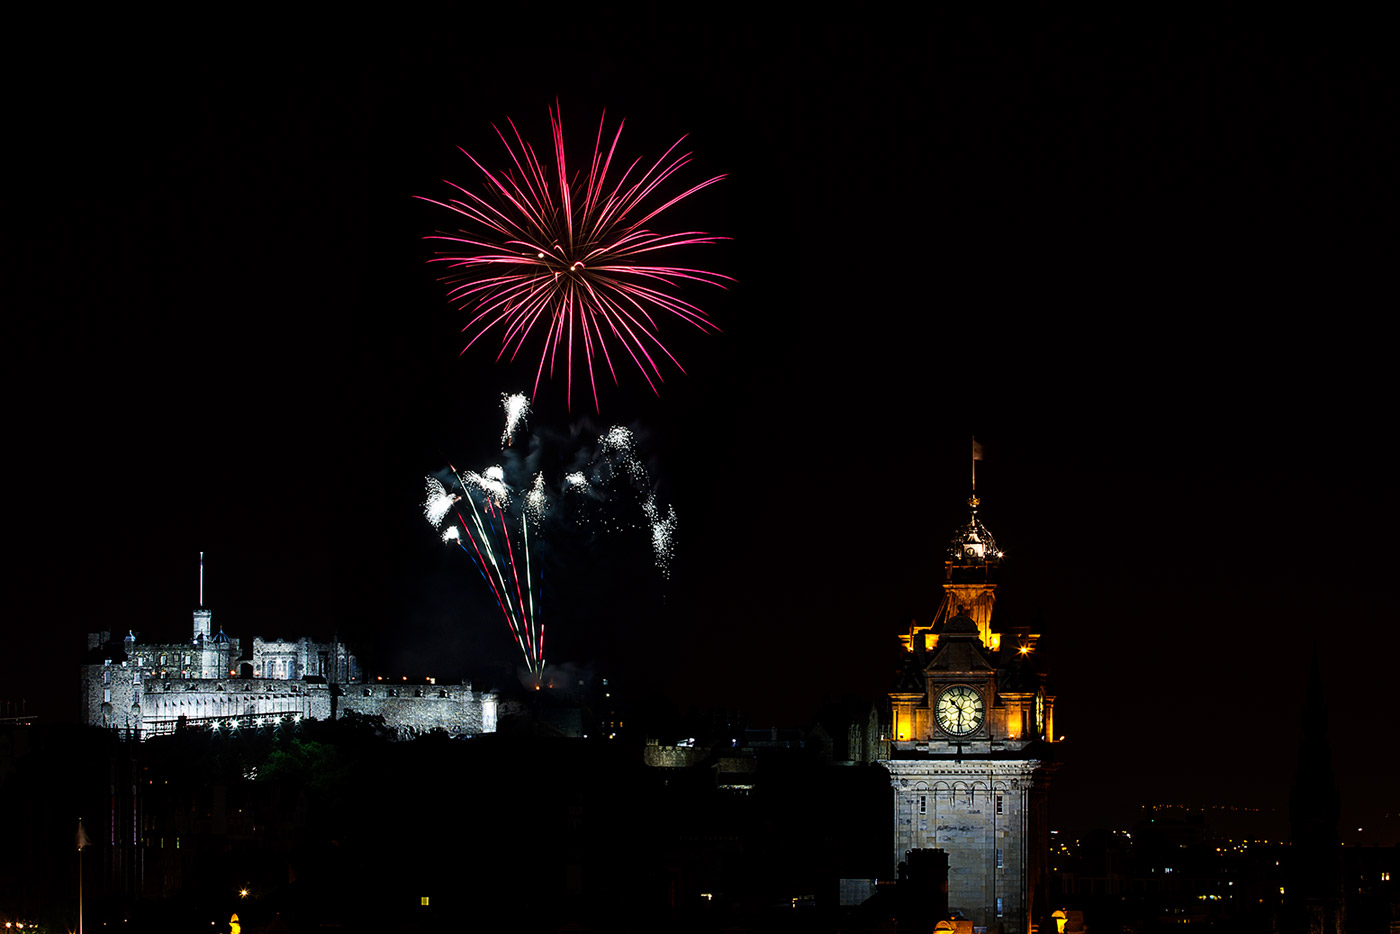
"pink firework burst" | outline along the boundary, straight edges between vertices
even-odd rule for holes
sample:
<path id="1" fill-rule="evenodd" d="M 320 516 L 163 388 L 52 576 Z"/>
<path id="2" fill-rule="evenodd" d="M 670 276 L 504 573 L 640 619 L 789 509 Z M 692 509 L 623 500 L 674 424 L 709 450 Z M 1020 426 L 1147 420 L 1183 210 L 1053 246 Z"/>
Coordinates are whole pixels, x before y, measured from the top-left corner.
<path id="1" fill-rule="evenodd" d="M 432 261 L 448 264 L 449 297 L 474 313 L 462 331 L 472 334 L 462 353 L 488 334 L 500 335 L 501 347 L 496 359 L 515 358 L 535 334 L 544 336 L 533 393 L 548 369 L 551 379 L 562 355 L 568 404 L 571 409 L 575 356 L 587 371 L 596 410 L 599 406 L 595 365 L 601 358 L 615 384 L 617 347 L 626 351 L 656 393 L 663 378 L 659 361 L 663 356 L 685 372 L 659 335 L 658 318 L 673 316 L 707 332 L 718 330 L 703 310 L 677 295 L 679 287 L 691 281 L 721 286 L 731 278 L 695 268 L 655 264 L 660 251 L 728 239 L 697 231 L 658 233 L 647 227 L 665 210 L 725 176 L 712 177 L 664 201 L 658 190 L 691 160 L 691 153 L 675 154 L 685 137 L 678 140 L 648 169 L 640 170 L 641 159 L 634 160 L 613 180 L 610 176 L 623 123 L 605 145 L 602 117 L 587 173 L 569 174 L 558 103 L 550 111 L 554 165 L 540 159 L 510 120 L 514 143 L 495 126 L 512 165 L 494 173 L 462 149 L 485 177 L 485 197 L 448 181 L 461 196 L 445 202 L 424 198 L 471 220 L 470 229 L 428 237 L 449 243 Z"/>

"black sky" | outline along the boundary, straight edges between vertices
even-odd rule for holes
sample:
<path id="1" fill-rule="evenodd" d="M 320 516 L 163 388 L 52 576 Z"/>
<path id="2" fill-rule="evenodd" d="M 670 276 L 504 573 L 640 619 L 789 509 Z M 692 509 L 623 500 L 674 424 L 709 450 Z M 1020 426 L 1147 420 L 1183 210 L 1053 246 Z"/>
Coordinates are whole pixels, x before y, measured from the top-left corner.
<path id="1" fill-rule="evenodd" d="M 367 21 L 26 21 L 7 67 L 10 184 L 5 197 L 16 290 L 8 310 L 9 486 L 15 501 L 0 694 L 57 721 L 76 717 L 75 665 L 87 630 L 132 628 L 158 639 L 187 636 L 197 551 L 209 554 L 208 605 L 234 636 L 348 633 L 374 671 L 503 679 L 515 660 L 493 606 L 418 515 L 423 475 L 448 458 L 480 466 L 494 458 L 500 393 L 528 388 L 530 374 L 458 352 L 461 317 L 445 302 L 422 238 L 447 220 L 420 200 L 474 174 L 457 145 L 497 158 L 490 125 L 510 116 L 540 139 L 556 97 L 580 144 L 601 110 L 627 120 L 626 151 L 653 155 L 687 132 L 698 177 L 729 174 L 685 209 L 683 221 L 735 238 L 702 258 L 740 281 L 731 292 L 694 295 L 723 327 L 720 337 L 673 333 L 686 369 L 655 398 L 629 373 L 591 423 L 639 426 L 662 494 L 681 515 L 678 557 L 669 583 L 623 559 L 563 571 L 555 658 L 691 705 L 743 708 L 759 723 L 803 721 L 825 695 L 880 693 L 893 669 L 894 634 L 936 607 L 941 550 L 965 511 L 968 434 L 985 442 L 982 515 L 1010 557 L 1000 612 L 1041 619 L 1068 756 L 1058 812 L 1067 823 L 1107 823 L 1143 801 L 1284 805 L 1295 764 L 1304 675 L 1314 643 L 1323 661 L 1348 840 L 1397 839 L 1390 673 L 1396 485 L 1389 466 L 1395 393 L 1385 326 L 1394 297 L 1386 262 L 1394 159 L 1380 29 L 1347 13 L 1135 13 L 1110 20 L 1049 9 L 1015 16 L 913 21 L 602 15 L 545 23 L 438 10 Z M 560 430 L 579 421 L 552 386 L 538 400 L 534 424 Z"/>

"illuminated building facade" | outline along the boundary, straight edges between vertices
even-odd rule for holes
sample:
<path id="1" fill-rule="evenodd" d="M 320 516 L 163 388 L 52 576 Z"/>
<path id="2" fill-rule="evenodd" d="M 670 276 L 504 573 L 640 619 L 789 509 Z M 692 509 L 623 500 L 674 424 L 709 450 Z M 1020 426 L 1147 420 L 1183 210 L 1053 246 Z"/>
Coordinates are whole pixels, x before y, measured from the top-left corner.
<path id="1" fill-rule="evenodd" d="M 894 861 L 908 863 L 910 850 L 939 849 L 948 854 L 948 908 L 987 931 L 1026 932 L 1046 913 L 1049 838 L 1046 804 L 1051 764 L 1054 698 L 1046 692 L 1045 677 L 1036 664 L 1037 635 L 1027 627 L 1003 627 L 993 616 L 1003 556 L 977 514 L 979 499 L 973 493 L 969 520 L 953 537 L 944 566 L 944 598 L 932 622 L 912 625 L 902 642 L 901 667 L 891 698 L 891 733 L 887 766 L 894 788 Z"/>
<path id="2" fill-rule="evenodd" d="M 386 726 L 403 738 L 440 729 L 457 736 L 496 731 L 497 694 L 472 691 L 471 684 L 364 683 L 357 659 L 342 642 L 319 643 L 306 638 L 294 640 L 253 640 L 251 660 L 241 658 L 241 641 L 213 629 L 211 611 L 202 607 L 193 612 L 193 637 L 188 643 L 140 643 L 133 632 L 115 641 L 107 631 L 88 634 L 88 656 L 81 668 L 81 720 L 87 724 L 117 730 L 142 740 L 184 727 L 231 729 L 271 726 L 284 720 L 329 719 L 346 712 L 383 718 Z"/>

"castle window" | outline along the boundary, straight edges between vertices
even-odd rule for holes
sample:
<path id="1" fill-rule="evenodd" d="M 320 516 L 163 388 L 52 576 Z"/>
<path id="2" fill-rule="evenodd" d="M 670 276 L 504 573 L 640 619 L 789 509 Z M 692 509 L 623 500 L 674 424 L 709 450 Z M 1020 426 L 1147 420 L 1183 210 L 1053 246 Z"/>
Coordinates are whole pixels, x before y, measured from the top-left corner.
<path id="1" fill-rule="evenodd" d="M 998 896 L 996 899 L 996 916 L 999 918 L 1003 916 L 1004 904 L 1003 896 Z"/>
<path id="2" fill-rule="evenodd" d="M 1003 855 L 1003 851 L 1001 848 L 997 848 L 995 852 L 996 862 L 996 868 L 1000 869 L 1004 868 Z M 998 914 L 1000 914 L 1000 906 L 998 909 Z"/>
<path id="3" fill-rule="evenodd" d="M 1004 804 L 1003 795 L 997 794 L 995 801 L 995 807 L 996 813 L 1000 815 L 1004 813 Z"/>
<path id="4" fill-rule="evenodd" d="M 110 688 L 104 690 L 104 703 L 110 703 L 111 699 L 111 692 Z"/>
<path id="5" fill-rule="evenodd" d="M 918 803 L 919 805 L 919 814 L 925 814 L 927 810 L 926 803 L 926 796 L 920 794 Z"/>
<path id="6" fill-rule="evenodd" d="M 104 670 L 103 675 L 103 684 L 110 684 L 110 670 Z"/>

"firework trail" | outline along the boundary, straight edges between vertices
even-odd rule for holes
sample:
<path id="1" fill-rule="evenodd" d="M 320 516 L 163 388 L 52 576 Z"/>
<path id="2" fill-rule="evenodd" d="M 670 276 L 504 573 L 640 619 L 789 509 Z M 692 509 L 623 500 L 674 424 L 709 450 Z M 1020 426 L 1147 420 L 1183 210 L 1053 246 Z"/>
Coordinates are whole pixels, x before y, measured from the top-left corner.
<path id="1" fill-rule="evenodd" d="M 458 521 L 441 532 L 444 543 L 455 543 L 472 561 L 491 590 L 516 643 L 523 653 L 529 672 L 537 675 L 544 670 L 544 625 L 539 619 L 536 593 L 543 578 L 533 573 L 530 551 L 530 510 L 511 508 L 512 502 L 528 503 L 534 491 L 518 501 L 504 481 L 504 469 L 495 466 L 480 474 L 450 468 L 462 494 L 449 494 L 439 479 L 428 477 L 424 513 L 429 522 L 440 528 L 449 511 Z M 444 500 L 450 504 L 446 511 L 441 507 Z"/>
<path id="2" fill-rule="evenodd" d="M 719 331 L 702 309 L 676 295 L 677 288 L 691 281 L 724 287 L 731 277 L 695 268 L 656 264 L 655 255 L 672 248 L 714 243 L 726 239 L 698 231 L 655 233 L 647 225 L 672 206 L 725 177 L 715 176 L 661 202 L 660 187 L 691 161 L 691 153 L 676 154 L 684 136 L 647 169 L 639 158 L 616 171 L 613 164 L 623 123 L 607 143 L 601 118 L 587 175 L 567 168 L 561 114 L 557 103 L 549 112 L 554 162 L 540 158 L 509 119 L 510 137 L 495 126 L 511 164 L 494 172 L 462 150 L 485 177 L 484 196 L 448 181 L 459 195 L 445 202 L 422 197 L 469 220 L 469 229 L 427 237 L 445 242 L 433 262 L 447 263 L 448 298 L 474 313 L 462 331 L 471 335 L 462 353 L 488 333 L 498 333 L 502 345 L 496 357 L 514 359 L 533 334 L 543 336 L 532 397 L 547 369 L 551 378 L 562 354 L 567 402 L 571 410 L 575 356 L 587 372 L 595 408 L 599 410 L 595 365 L 601 361 L 616 384 L 613 347 L 624 349 L 655 393 L 663 380 L 660 357 L 685 371 L 660 338 L 657 317 L 674 317 L 705 331 Z"/>

